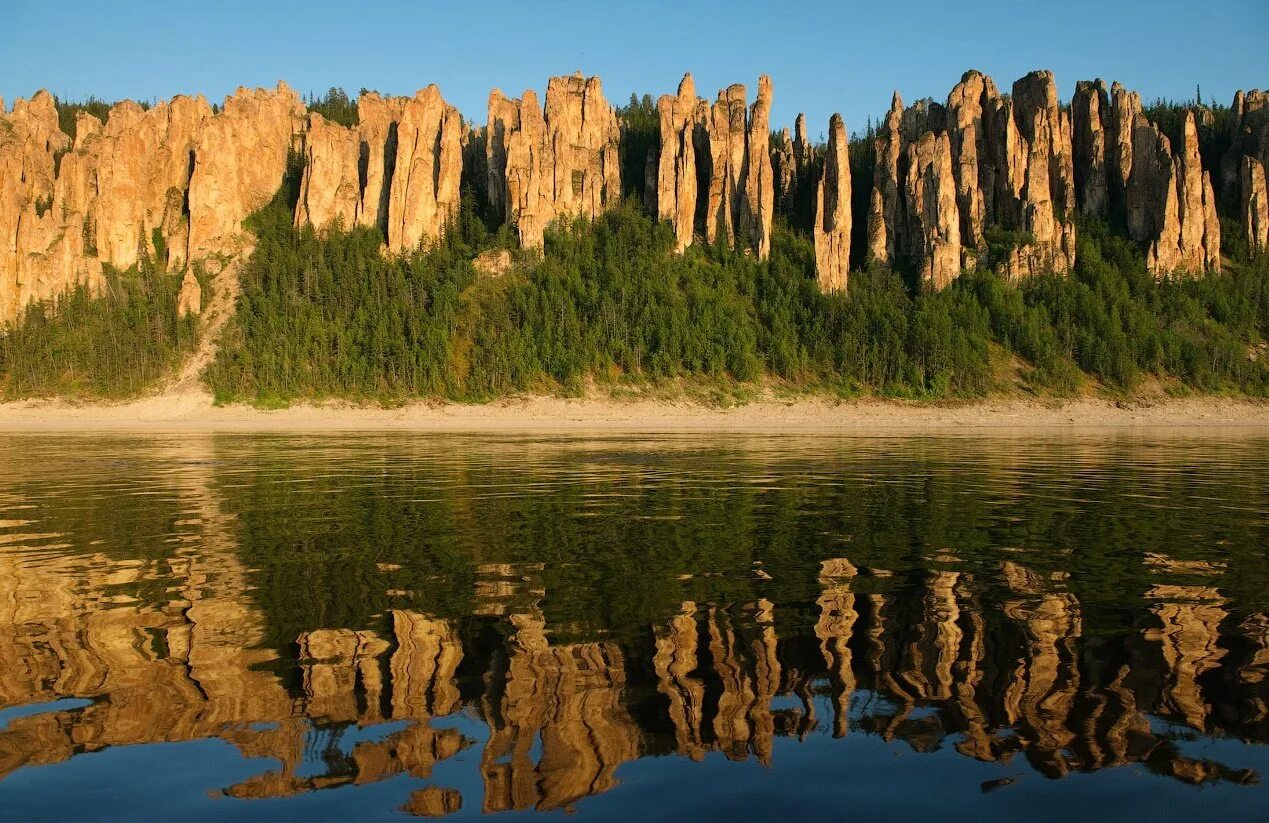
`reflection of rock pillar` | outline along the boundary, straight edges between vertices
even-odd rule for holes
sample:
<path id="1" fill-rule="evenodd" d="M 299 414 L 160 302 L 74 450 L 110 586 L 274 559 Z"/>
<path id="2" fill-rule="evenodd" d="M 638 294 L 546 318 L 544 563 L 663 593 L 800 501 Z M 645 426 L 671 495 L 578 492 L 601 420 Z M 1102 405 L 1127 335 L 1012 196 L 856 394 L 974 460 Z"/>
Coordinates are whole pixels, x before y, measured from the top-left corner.
<path id="1" fill-rule="evenodd" d="M 1036 750 L 1053 755 L 1052 765 L 1062 774 L 1066 769 L 1066 761 L 1057 754 L 1076 737 L 1066 723 L 1072 711 L 1079 684 L 1079 676 L 1076 643 L 1083 630 L 1078 600 L 1070 593 L 1041 594 L 1046 584 L 1038 574 L 1019 565 L 1006 562 L 1003 568 L 1004 575 L 1011 588 L 1030 597 L 1004 603 L 1004 612 L 1008 617 L 1021 623 L 1028 639 L 1027 655 L 1015 671 L 1015 678 L 1006 690 L 1005 709 L 1011 724 L 1023 719 L 1035 736 Z"/>
<path id="2" fill-rule="evenodd" d="M 615 769 L 638 754 L 638 732 L 621 701 L 625 681 L 624 660 L 615 644 L 588 643 L 551 646 L 540 612 L 510 617 L 514 629 L 501 704 L 489 713 L 492 733 L 481 759 L 486 791 L 485 811 L 536 807 L 542 809 L 559 808 L 589 794 L 605 791 L 616 785 Z M 539 762 L 533 763 L 533 750 L 540 739 Z"/>
<path id="3" fill-rule="evenodd" d="M 711 609 L 708 622 L 711 655 L 722 686 L 714 722 L 714 732 L 720 749 L 731 759 L 744 759 L 750 749 L 764 763 L 769 762 L 774 732 L 774 721 L 770 709 L 770 703 L 779 687 L 780 668 L 776 655 L 777 640 L 773 623 L 773 605 L 763 599 L 755 607 L 754 618 L 762 628 L 750 647 L 754 658 L 751 664 L 746 661 L 742 651 L 743 645 L 727 614 L 717 609 Z M 753 665 L 754 677 L 747 673 L 748 665 Z"/>
<path id="4" fill-rule="evenodd" d="M 1236 681 L 1240 691 L 1244 692 L 1242 720 L 1247 723 L 1262 723 L 1269 715 L 1269 696 L 1265 693 L 1269 684 L 1269 615 L 1257 612 L 1244 620 L 1240 626 L 1241 633 L 1252 645 L 1252 651 L 1236 669 Z"/>
<path id="5" fill-rule="evenodd" d="M 1225 601 L 1213 587 L 1160 585 L 1147 592 L 1147 599 L 1161 601 L 1150 609 L 1161 621 L 1162 627 L 1145 631 L 1146 639 L 1159 644 L 1166 668 L 1163 707 L 1181 715 L 1186 723 L 1199 730 L 1205 730 L 1210 707 L 1204 701 L 1198 681 L 1200 676 L 1218 665 L 1227 652 L 1218 646 L 1218 627 L 1228 614 L 1221 606 Z"/>
<path id="6" fill-rule="evenodd" d="M 677 751 L 696 760 L 703 759 L 705 751 L 701 735 L 701 728 L 704 694 L 704 683 L 690 675 L 698 666 L 698 634 L 695 603 L 685 602 L 682 606 L 682 613 L 670 621 L 666 630 L 658 633 L 653 663 L 658 679 L 658 691 L 669 699 L 669 717 L 675 729 Z"/>
<path id="7" fill-rule="evenodd" d="M 855 680 L 852 668 L 852 655 L 849 644 L 858 613 L 855 608 L 855 596 L 850 591 L 850 583 L 857 573 L 855 567 L 846 559 L 830 559 L 822 562 L 819 580 L 822 592 L 817 602 L 821 613 L 815 627 L 815 633 L 820 642 L 833 690 L 834 720 L 834 737 L 843 737 L 848 730 L 850 702 L 855 686 Z"/>
<path id="8" fill-rule="evenodd" d="M 987 728 L 989 724 L 985 713 L 977 700 L 977 689 L 983 679 L 982 662 L 985 657 L 985 640 L 986 626 L 980 609 L 974 608 L 967 615 L 969 641 L 967 645 L 969 657 L 965 662 L 965 678 L 954 685 L 956 703 L 966 724 L 965 739 L 955 744 L 956 751 L 980 760 L 994 760 L 992 749 L 992 739 Z"/>
<path id="9" fill-rule="evenodd" d="M 958 624 L 960 613 L 954 590 L 960 576 L 958 572 L 938 571 L 934 575 L 924 600 L 924 618 L 919 638 L 907 647 L 899 677 L 912 688 L 915 697 L 926 699 L 948 699 L 952 696 L 953 668 L 957 659 L 963 634 Z"/>
<path id="10" fill-rule="evenodd" d="M 377 664 L 378 657 L 387 650 L 387 645 L 373 634 L 345 629 L 321 629 L 303 633 L 298 639 L 308 715 L 338 721 L 350 721 L 358 718 L 357 684 L 363 672 L 372 672 L 372 683 L 380 685 Z M 372 698 L 368 695 L 367 703 L 373 713 L 379 705 L 376 693 Z"/>
<path id="11" fill-rule="evenodd" d="M 456 630 L 445 621 L 431 618 L 414 612 L 395 610 L 392 614 L 394 635 L 398 646 L 391 660 L 393 718 L 442 716 L 453 712 L 459 703 L 459 692 L 455 682 L 455 674 L 463 656 L 463 649 Z"/>

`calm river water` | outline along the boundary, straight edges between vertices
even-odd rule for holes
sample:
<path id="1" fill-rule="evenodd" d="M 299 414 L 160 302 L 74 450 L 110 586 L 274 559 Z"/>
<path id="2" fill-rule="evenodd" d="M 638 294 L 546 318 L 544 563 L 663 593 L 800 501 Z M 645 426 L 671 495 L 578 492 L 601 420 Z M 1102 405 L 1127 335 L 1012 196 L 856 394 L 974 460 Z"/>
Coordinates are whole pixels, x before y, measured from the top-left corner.
<path id="1" fill-rule="evenodd" d="M 576 813 L 591 818 L 1065 818 L 1264 819 L 1269 792 L 1269 438 L 1116 436 L 925 438 L 732 437 L 580 438 L 223 435 L 0 437 L 0 816 L 9 819 L 302 819 Z"/>

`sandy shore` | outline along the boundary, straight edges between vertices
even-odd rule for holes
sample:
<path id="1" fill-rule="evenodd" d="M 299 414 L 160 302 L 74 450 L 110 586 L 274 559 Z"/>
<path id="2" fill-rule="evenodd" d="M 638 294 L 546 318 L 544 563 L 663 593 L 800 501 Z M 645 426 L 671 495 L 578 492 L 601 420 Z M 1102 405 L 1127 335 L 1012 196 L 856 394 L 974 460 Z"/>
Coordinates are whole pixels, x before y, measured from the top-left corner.
<path id="1" fill-rule="evenodd" d="M 764 400 L 729 408 L 712 408 L 687 402 L 631 401 L 537 397 L 515 398 L 482 405 L 420 403 L 398 408 L 359 407 L 346 404 L 301 405 L 273 412 L 241 406 L 215 407 L 207 395 L 193 393 L 155 397 L 120 405 L 78 406 L 58 401 L 28 401 L 0 404 L 0 432 L 181 431 L 301 432 L 322 431 L 517 432 L 762 432 L 766 433 L 898 431 L 951 433 L 1055 429 L 1171 429 L 1195 431 L 1225 430 L 1269 434 L 1269 403 L 1206 397 L 1123 404 L 1099 399 L 1081 399 L 1062 403 L 1012 399 L 990 400 L 969 404 L 932 406 L 873 400 L 839 402 L 825 399 Z"/>

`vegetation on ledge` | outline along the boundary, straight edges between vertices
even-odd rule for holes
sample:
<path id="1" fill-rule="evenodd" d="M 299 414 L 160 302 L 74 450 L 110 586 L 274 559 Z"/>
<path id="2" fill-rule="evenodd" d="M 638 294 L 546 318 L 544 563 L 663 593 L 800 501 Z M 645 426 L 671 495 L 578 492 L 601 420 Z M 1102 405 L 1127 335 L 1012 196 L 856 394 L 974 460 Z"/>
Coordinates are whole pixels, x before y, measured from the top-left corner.
<path id="1" fill-rule="evenodd" d="M 63 294 L 56 302 L 48 301 L 29 304 L 22 321 L 0 334 L 0 396 L 7 400 L 56 396 L 93 400 L 120 400 L 137 396 L 176 371 L 183 359 L 195 350 L 198 339 L 197 317 L 178 318 L 177 305 L 182 279 L 143 261 L 139 267 L 123 272 L 107 269 L 103 291 L 98 296 L 82 285 Z"/>
<path id="2" fill-rule="evenodd" d="M 1065 396 L 1091 385 L 1126 394 L 1151 377 L 1180 390 L 1269 396 L 1269 361 L 1254 354 L 1269 334 L 1269 271 L 1264 263 L 1233 265 L 1224 276 L 1155 281 L 1136 246 L 1097 222 L 1081 227 L 1078 269 L 1069 277 L 1044 276 L 1013 285 L 988 272 L 968 272 L 942 293 L 916 293 L 892 270 L 853 273 L 847 295 L 821 295 L 813 278 L 813 250 L 808 239 L 777 225 L 772 256 L 766 263 L 719 248 L 693 248 L 676 257 L 669 227 L 655 224 L 632 202 L 591 225 L 580 223 L 549 233 L 543 256 L 520 255 L 512 273 L 498 279 L 479 276 L 471 261 L 479 251 L 508 244 L 507 234 L 491 235 L 468 198 L 458 228 L 438 247 L 396 258 L 381 254 L 382 236 L 372 228 L 319 234 L 294 227 L 287 197 L 281 195 L 252 220 L 260 242 L 243 272 L 239 308 L 206 378 L 218 401 L 279 405 L 297 400 L 336 398 L 391 403 L 419 397 L 477 401 L 520 392 L 576 394 L 592 383 L 615 388 L 689 381 L 736 386 L 773 379 L 796 391 L 845 395 L 870 394 L 926 400 L 979 397 L 1003 388 L 1004 373 L 1032 393 Z"/>

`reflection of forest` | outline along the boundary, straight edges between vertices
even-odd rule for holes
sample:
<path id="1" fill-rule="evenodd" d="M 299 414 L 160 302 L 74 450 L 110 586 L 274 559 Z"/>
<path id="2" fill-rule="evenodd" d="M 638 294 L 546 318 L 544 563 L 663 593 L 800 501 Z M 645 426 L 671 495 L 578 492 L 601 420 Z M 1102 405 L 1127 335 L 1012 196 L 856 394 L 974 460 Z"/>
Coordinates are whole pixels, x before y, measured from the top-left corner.
<path id="1" fill-rule="evenodd" d="M 0 560 L 0 699 L 10 707 L 71 696 L 95 698 L 89 707 L 15 719 L 0 734 L 0 774 L 114 745 L 220 737 L 250 756 L 274 758 L 280 765 L 223 790 L 236 798 L 279 796 L 407 773 L 428 779 L 435 764 L 474 744 L 457 729 L 428 721 L 465 709 L 490 726 L 481 757 L 485 811 L 561 807 L 615 785 L 617 767 L 642 755 L 670 751 L 698 760 L 710 751 L 770 761 L 775 736 L 803 736 L 821 727 L 836 736 L 862 730 L 927 751 L 948 743 L 963 755 L 990 761 L 1020 757 L 1049 777 L 1135 762 L 1187 782 L 1255 779 L 1255 775 L 1183 756 L 1172 736 L 1191 729 L 1265 741 L 1269 623 L 1263 614 L 1231 624 L 1214 587 L 1159 587 L 1147 593 L 1140 632 L 1121 638 L 1083 638 L 1079 602 L 1057 582 L 1009 561 L 999 571 L 1003 602 L 988 603 L 967 591 L 963 572 L 932 571 L 918 596 L 853 594 L 857 570 L 846 558 L 823 562 L 812 635 L 779 636 L 781 606 L 765 601 L 728 607 L 688 603 L 642 645 L 603 641 L 555 644 L 540 610 L 514 605 L 533 584 L 533 570 L 487 569 L 506 601 L 463 621 L 447 621 L 404 610 L 392 611 L 383 630 L 318 629 L 296 638 L 295 663 L 280 666 L 274 653 L 259 647 L 259 617 L 232 588 L 241 578 L 230 557 L 205 555 L 184 567 L 179 595 L 160 608 L 78 591 L 68 570 Z M 464 800 L 455 790 L 432 786 L 413 795 L 408 809 L 425 815 L 454 811 Z M 344 747 L 343 731 L 390 720 L 409 720 L 403 728 Z M 108 579 L 112 585 L 146 570 L 123 563 Z M 1151 714 L 1178 724 L 1150 723 Z"/>
<path id="2" fill-rule="evenodd" d="M 441 784 L 414 792 L 405 810 L 434 817 L 466 807 L 494 811 L 567 806 L 617 785 L 620 765 L 650 755 L 777 760 L 776 739 L 874 734 L 924 753 L 944 746 L 981 761 L 1019 760 L 1048 777 L 1133 763 L 1188 783 L 1254 780 L 1257 775 L 1184 755 L 1184 740 L 1196 732 L 1269 744 L 1269 615 L 1233 608 L 1222 565 L 1147 553 L 1138 562 L 1150 585 L 1123 594 L 1115 606 L 1129 614 L 1114 631 L 1089 632 L 1091 608 L 1063 573 L 1030 561 L 965 562 L 949 550 L 893 572 L 868 566 L 848 548 L 808 569 L 811 596 L 702 596 L 619 636 L 571 618 L 593 605 L 595 594 L 576 587 L 562 591 L 549 562 L 470 561 L 470 578 L 457 582 L 437 573 L 438 585 L 472 593 L 466 611 L 433 612 L 419 607 L 380 609 L 369 622 L 337 616 L 280 640 L 258 587 L 275 584 L 239 550 L 248 528 L 226 506 L 207 466 L 183 443 L 168 482 L 191 538 L 136 536 L 158 547 L 121 558 L 80 540 L 74 552 L 56 552 L 59 536 L 21 522 L 0 520 L 0 709 L 78 696 L 92 705 L 16 718 L 0 730 L 0 780 L 23 766 L 53 763 L 110 746 L 219 737 L 248 756 L 273 759 L 257 775 L 221 790 L 237 798 L 277 797 L 408 774 L 430 782 L 436 764 L 478 746 L 483 797 L 467 797 Z M 464 722 L 433 720 L 459 714 L 488 726 L 487 740 L 473 740 Z M 553 611 L 551 597 L 584 605 Z M 300 575 L 309 567 L 294 561 L 286 573 Z M 453 518 L 479 516 L 459 506 Z"/>

